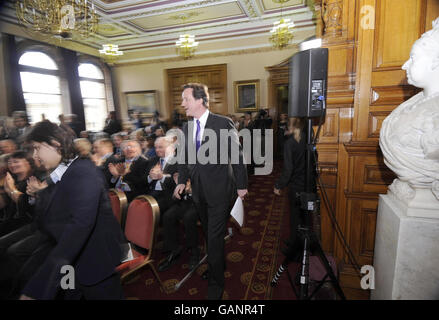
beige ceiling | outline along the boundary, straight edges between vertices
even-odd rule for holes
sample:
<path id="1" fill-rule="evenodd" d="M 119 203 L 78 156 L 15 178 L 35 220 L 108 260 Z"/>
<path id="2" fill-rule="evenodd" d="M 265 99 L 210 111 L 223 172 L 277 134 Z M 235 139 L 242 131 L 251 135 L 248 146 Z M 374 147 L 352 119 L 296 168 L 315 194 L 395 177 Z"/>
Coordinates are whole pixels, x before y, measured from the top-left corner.
<path id="1" fill-rule="evenodd" d="M 94 0 L 100 19 L 99 29 L 96 35 L 87 39 L 76 39 L 76 46 L 84 47 L 88 53 L 95 52 L 105 43 L 113 43 L 118 45 L 125 53 L 119 62 L 125 63 L 154 61 L 158 59 L 176 59 L 175 42 L 184 31 L 194 34 L 199 44 L 196 55 L 202 55 L 229 52 L 235 52 L 244 53 L 248 50 L 262 49 L 267 51 L 271 46 L 268 40 L 273 22 L 277 20 L 282 16 L 292 19 L 296 25 L 293 43 L 298 43 L 315 34 L 315 14 L 312 9 L 312 0 L 290 0 L 282 4 L 277 0 L 158 0 L 154 1 L 136 0 Z M 15 14 L 13 1 L 7 1 L 0 12 L 0 26 L 8 30 L 19 29 Z"/>

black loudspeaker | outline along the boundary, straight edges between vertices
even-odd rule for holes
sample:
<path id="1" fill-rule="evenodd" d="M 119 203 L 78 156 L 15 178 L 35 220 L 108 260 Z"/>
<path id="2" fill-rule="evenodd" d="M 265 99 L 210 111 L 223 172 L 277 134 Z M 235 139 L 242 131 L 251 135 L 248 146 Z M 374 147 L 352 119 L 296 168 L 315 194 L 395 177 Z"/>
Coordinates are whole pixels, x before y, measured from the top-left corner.
<path id="1" fill-rule="evenodd" d="M 328 48 L 315 48 L 303 51 L 297 53 L 290 58 L 289 77 L 289 82 L 288 111 L 289 117 L 319 117 L 324 116 L 325 112 L 326 88 L 327 80 L 328 52 Z"/>

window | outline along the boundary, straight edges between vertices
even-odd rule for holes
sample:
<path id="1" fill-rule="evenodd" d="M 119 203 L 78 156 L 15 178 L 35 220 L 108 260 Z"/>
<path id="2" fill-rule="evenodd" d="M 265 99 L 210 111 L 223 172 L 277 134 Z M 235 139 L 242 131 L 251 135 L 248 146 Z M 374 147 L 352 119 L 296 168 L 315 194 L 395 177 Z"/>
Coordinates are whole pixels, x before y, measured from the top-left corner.
<path id="1" fill-rule="evenodd" d="M 34 123 L 40 121 L 44 118 L 56 123 L 59 123 L 58 115 L 62 113 L 62 109 L 60 83 L 57 65 L 54 60 L 44 53 L 35 51 L 28 51 L 21 55 L 19 61 L 21 82 L 28 116 L 30 123 Z"/>
<path id="2" fill-rule="evenodd" d="M 86 130 L 91 131 L 102 131 L 108 111 L 105 89 L 104 76 L 102 70 L 95 65 L 90 63 L 81 63 L 78 68 L 78 71 L 80 79 L 80 84 L 84 107 L 84 111 L 86 126 Z"/>

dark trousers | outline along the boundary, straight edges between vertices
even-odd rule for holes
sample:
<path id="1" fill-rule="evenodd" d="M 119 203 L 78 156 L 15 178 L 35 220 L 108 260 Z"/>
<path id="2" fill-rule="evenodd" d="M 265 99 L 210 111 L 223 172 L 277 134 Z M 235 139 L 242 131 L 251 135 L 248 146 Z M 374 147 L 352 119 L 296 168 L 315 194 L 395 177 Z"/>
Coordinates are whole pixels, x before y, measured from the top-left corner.
<path id="1" fill-rule="evenodd" d="M 118 273 L 116 273 L 111 276 L 94 285 L 90 286 L 81 285 L 77 280 L 75 284 L 75 289 L 67 289 L 65 290 L 61 289 L 59 296 L 61 299 L 68 300 L 124 300 L 124 295 L 122 286 L 120 282 L 120 277 Z"/>
<path id="2" fill-rule="evenodd" d="M 154 198 L 157 202 L 159 206 L 160 212 L 162 213 L 169 209 L 174 203 L 174 201 L 172 198 L 172 193 L 168 191 L 152 190 L 148 193 L 148 194 Z"/>
<path id="3" fill-rule="evenodd" d="M 202 224 L 204 235 L 207 240 L 208 268 L 209 272 L 208 289 L 208 299 L 213 300 L 220 300 L 222 297 L 224 289 L 224 277 L 225 263 L 224 240 L 229 213 L 229 203 L 226 201 L 222 204 L 215 206 L 211 206 L 202 200 L 195 204 Z"/>
<path id="4" fill-rule="evenodd" d="M 292 260 L 296 260 L 298 258 L 298 254 L 301 254 L 303 249 L 302 245 L 303 243 L 300 236 L 298 229 L 300 225 L 304 225 L 306 223 L 304 214 L 300 207 L 300 199 L 299 194 L 304 190 L 293 189 L 295 188 L 289 188 L 290 213 L 289 220 L 290 231 L 289 238 L 289 244 L 290 242 L 289 251 L 289 255 Z"/>
<path id="5" fill-rule="evenodd" d="M 18 229 L 0 238 L 0 296 L 5 299 L 18 297 L 16 296 L 43 262 L 53 247 L 52 241 L 44 234 L 38 231 L 34 231 L 30 224 Z"/>
<path id="6" fill-rule="evenodd" d="M 21 216 L 23 217 L 15 218 L 10 218 L 4 221 L 0 221 L 0 237 L 1 237 L 10 233 L 18 229 L 27 224 L 31 223 L 31 219 L 27 216 Z"/>
<path id="7" fill-rule="evenodd" d="M 164 235 L 164 251 L 176 251 L 178 248 L 178 230 L 179 222 L 182 218 L 185 231 L 186 243 L 187 248 L 192 249 L 196 248 L 198 245 L 198 235 L 197 224 L 198 216 L 196 208 L 191 200 L 183 200 L 177 202 L 168 209 L 162 216 Z"/>

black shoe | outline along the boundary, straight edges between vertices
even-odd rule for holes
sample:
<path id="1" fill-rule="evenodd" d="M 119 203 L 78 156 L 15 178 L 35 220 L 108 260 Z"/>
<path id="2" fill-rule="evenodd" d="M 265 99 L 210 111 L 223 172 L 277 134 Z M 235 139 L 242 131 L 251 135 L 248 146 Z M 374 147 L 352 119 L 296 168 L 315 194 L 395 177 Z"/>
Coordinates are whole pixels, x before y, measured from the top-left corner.
<path id="1" fill-rule="evenodd" d="M 201 276 L 202 279 L 204 280 L 208 280 L 209 275 L 209 271 L 207 270 L 203 272 Z"/>
<path id="2" fill-rule="evenodd" d="M 179 258 L 181 254 L 181 250 L 176 252 L 171 252 L 171 253 L 163 262 L 159 264 L 158 269 L 159 272 L 161 272 L 165 271 L 175 264 Z"/>
<path id="3" fill-rule="evenodd" d="M 189 258 L 189 262 L 188 265 L 190 270 L 194 269 L 198 264 L 200 260 L 199 258 L 200 252 L 198 248 L 196 248 L 191 250 L 191 254 Z"/>

